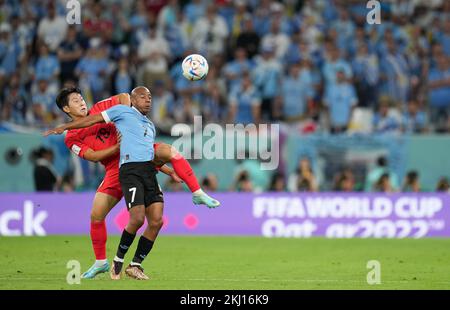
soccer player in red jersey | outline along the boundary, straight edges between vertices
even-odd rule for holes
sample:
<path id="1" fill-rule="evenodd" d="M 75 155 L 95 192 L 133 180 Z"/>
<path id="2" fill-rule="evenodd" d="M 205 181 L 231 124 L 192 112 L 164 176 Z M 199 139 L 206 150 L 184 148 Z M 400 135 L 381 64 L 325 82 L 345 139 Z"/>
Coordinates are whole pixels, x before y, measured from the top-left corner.
<path id="1" fill-rule="evenodd" d="M 105 176 L 95 195 L 91 212 L 91 223 L 90 234 L 96 258 L 94 265 L 81 276 L 84 278 L 93 278 L 99 273 L 109 271 L 109 264 L 106 258 L 106 244 L 107 236 L 105 218 L 110 211 L 121 199 L 123 195 L 119 179 L 119 162 L 120 138 L 113 123 L 103 123 L 81 129 L 69 130 L 65 138 L 65 144 L 72 152 L 84 159 L 95 162 L 101 162 L 105 168 Z M 198 204 L 204 204 L 210 207 L 217 207 L 220 203 L 203 192 L 191 167 L 185 158 L 171 146 L 163 143 L 155 143 L 154 147 L 155 155 L 154 161 L 156 165 L 161 167 L 161 171 L 167 174 L 178 182 L 184 181 L 193 194 L 193 203 Z M 74 120 L 85 117 L 89 114 L 98 114 L 117 104 L 131 105 L 129 94 L 123 93 L 98 102 L 88 111 L 87 106 L 78 88 L 73 87 L 61 90 L 57 97 L 56 102 L 59 108 Z M 164 164 L 169 162 L 173 165 L 174 170 Z"/>

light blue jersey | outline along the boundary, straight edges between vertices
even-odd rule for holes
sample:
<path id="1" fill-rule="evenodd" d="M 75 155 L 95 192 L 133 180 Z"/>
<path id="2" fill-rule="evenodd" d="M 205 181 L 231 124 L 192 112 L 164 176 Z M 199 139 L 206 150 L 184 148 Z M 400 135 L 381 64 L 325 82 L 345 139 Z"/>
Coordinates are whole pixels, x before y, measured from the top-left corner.
<path id="1" fill-rule="evenodd" d="M 136 162 L 145 162 L 153 160 L 154 156 L 154 142 L 156 134 L 154 124 L 145 116 L 136 109 L 136 108 L 123 105 L 116 105 L 101 113 L 106 123 L 110 122 L 114 122 L 122 137 L 120 151 L 120 166 L 125 163 Z"/>

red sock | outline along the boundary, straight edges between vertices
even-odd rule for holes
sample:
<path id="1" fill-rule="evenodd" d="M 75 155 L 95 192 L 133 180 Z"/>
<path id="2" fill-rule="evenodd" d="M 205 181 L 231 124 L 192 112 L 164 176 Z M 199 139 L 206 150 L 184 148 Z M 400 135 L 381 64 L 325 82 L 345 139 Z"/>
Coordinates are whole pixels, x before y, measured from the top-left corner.
<path id="1" fill-rule="evenodd" d="M 189 188 L 191 192 L 194 192 L 201 188 L 200 187 L 197 179 L 194 172 L 189 163 L 181 154 L 177 154 L 172 158 L 171 163 L 172 165 L 174 170 L 179 177 L 184 181 Z"/>
<path id="2" fill-rule="evenodd" d="M 100 221 L 102 222 L 91 222 L 91 226 L 90 233 L 92 243 L 96 259 L 97 260 L 101 260 L 106 259 L 106 249 L 107 233 L 105 221 Z"/>

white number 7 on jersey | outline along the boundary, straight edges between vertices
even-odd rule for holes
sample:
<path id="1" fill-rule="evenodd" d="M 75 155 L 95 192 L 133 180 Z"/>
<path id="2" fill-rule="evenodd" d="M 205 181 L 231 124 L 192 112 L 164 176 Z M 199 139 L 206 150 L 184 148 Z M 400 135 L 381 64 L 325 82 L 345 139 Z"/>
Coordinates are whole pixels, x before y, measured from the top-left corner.
<path id="1" fill-rule="evenodd" d="M 137 188 L 135 187 L 131 188 L 128 190 L 133 193 L 132 194 L 131 203 L 135 203 L 134 202 L 136 191 Z"/>

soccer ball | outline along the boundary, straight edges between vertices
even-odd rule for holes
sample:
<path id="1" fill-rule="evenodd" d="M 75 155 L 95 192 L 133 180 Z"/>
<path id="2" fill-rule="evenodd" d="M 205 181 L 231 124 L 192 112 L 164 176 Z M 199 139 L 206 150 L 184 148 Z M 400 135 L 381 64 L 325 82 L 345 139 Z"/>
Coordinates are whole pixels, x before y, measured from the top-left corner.
<path id="1" fill-rule="evenodd" d="M 201 80 L 201 79 L 205 78 L 208 72 L 209 68 L 207 60 L 202 56 L 198 54 L 191 54 L 184 59 L 182 63 L 182 67 L 183 75 L 186 79 L 193 81 Z"/>

